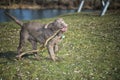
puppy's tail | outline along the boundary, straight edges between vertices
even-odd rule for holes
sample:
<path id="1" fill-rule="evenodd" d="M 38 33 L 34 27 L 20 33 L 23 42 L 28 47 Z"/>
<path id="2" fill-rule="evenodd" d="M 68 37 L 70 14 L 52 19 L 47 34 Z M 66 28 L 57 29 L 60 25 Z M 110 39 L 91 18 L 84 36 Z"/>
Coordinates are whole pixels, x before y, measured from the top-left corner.
<path id="1" fill-rule="evenodd" d="M 23 26 L 23 22 L 22 22 L 13 16 L 6 12 L 4 13 L 9 17 L 19 25 L 22 27 Z"/>

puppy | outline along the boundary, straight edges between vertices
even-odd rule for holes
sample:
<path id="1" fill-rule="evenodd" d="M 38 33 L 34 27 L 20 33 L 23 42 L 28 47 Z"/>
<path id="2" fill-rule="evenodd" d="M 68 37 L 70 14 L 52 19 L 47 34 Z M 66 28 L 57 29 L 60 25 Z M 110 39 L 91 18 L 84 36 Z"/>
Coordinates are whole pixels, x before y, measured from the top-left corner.
<path id="1" fill-rule="evenodd" d="M 6 13 L 9 17 L 15 21 L 18 25 L 20 25 L 21 28 L 20 35 L 19 45 L 17 49 L 18 55 L 16 56 L 20 57 L 21 52 L 22 54 L 22 49 L 25 44 L 27 40 L 31 43 L 32 47 L 33 50 L 37 50 L 37 43 L 40 43 L 40 45 L 43 45 L 43 47 L 46 41 L 47 40 L 57 32 L 57 33 L 53 38 L 49 40 L 45 46 L 46 48 L 47 46 L 48 52 L 52 60 L 54 61 L 56 60 L 55 53 L 56 52 L 58 51 L 58 44 L 62 38 L 63 33 L 67 31 L 68 26 L 64 21 L 62 18 L 59 18 L 52 22 L 46 25 L 47 24 L 42 24 L 38 22 L 32 22 L 24 23 L 20 21 L 13 16 L 7 13 Z M 37 52 L 33 52 L 33 53 L 37 58 L 37 55 L 38 57 Z M 56 31 L 60 30 L 59 31 L 59 32 Z"/>

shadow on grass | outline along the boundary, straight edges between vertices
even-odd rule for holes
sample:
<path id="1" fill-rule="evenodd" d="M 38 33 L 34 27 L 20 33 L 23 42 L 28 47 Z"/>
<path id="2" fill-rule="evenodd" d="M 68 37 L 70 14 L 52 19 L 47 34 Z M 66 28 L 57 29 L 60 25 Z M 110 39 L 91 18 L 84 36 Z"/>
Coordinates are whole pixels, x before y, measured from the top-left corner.
<path id="1" fill-rule="evenodd" d="M 15 61 L 15 56 L 18 54 L 15 51 L 0 52 L 0 59 L 5 59 L 9 61 Z M 5 63 L 5 61 L 4 60 L 2 61 L 2 60 L 0 60 L 0 64 Z M 3 61 L 4 61 L 4 62 Z"/>
<path id="2" fill-rule="evenodd" d="M 17 61 L 20 61 L 18 60 L 20 59 L 16 58 L 17 52 L 13 51 L 8 51 L 6 52 L 0 52 L 0 64 L 6 64 L 10 62 L 10 63 L 13 62 L 13 63 Z M 38 57 L 40 59 L 38 59 L 33 55 L 35 54 L 27 54 L 23 55 L 23 56 L 21 60 L 27 60 L 25 59 L 29 60 L 27 59 L 32 60 L 39 61 L 44 60 L 51 61 L 53 60 L 49 57 L 46 57 L 39 54 Z M 55 61 L 59 62 L 63 60 L 64 60 L 64 58 L 56 56 L 57 58 L 57 60 Z"/>
<path id="3" fill-rule="evenodd" d="M 16 55 L 18 54 L 15 51 L 0 52 L 0 59 L 4 59 L 5 62 L 7 60 L 7 61 L 16 61 L 17 60 Z M 25 54 L 25 55 L 23 55 L 23 58 L 33 59 L 31 57 L 28 56 L 33 56 L 33 54 Z M 0 65 L 1 63 L 4 63 L 2 60 L 0 60 Z M 5 60 L 5 59 L 7 59 Z M 34 60 L 34 59 L 33 60 Z"/>

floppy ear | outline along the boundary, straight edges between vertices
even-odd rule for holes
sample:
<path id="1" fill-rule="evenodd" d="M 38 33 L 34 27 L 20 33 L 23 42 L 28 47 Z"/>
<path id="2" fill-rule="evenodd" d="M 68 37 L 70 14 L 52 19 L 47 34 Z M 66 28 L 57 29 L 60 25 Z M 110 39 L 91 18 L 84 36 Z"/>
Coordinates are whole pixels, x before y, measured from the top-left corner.
<path id="1" fill-rule="evenodd" d="M 54 25 L 59 25 L 59 23 L 60 23 L 64 20 L 61 18 L 59 18 L 54 21 Z"/>
<path id="2" fill-rule="evenodd" d="M 55 22 L 59 22 L 64 20 L 61 18 L 59 18 L 55 20 Z"/>
<path id="3" fill-rule="evenodd" d="M 57 18 L 54 22 L 55 27 L 57 24 L 58 26 L 59 21 Z"/>

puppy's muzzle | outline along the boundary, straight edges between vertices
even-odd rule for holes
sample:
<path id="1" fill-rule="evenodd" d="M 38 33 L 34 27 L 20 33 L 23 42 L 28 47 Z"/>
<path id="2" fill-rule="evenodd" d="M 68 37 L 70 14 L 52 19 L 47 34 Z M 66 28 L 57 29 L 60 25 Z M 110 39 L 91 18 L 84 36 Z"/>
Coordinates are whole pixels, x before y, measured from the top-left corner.
<path id="1" fill-rule="evenodd" d="M 62 30 L 60 31 L 65 32 L 67 31 L 67 26 L 63 26 L 64 27 L 60 29 Z"/>

